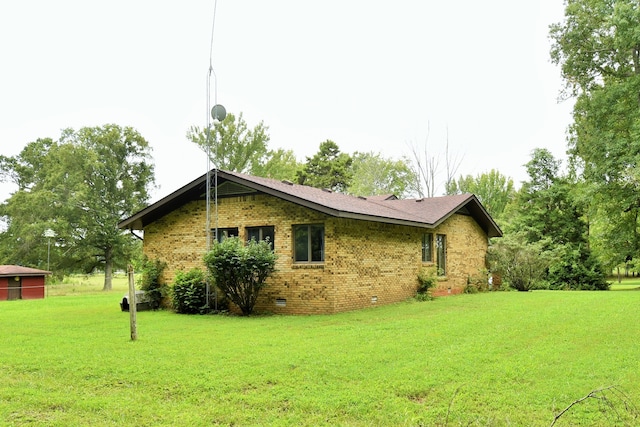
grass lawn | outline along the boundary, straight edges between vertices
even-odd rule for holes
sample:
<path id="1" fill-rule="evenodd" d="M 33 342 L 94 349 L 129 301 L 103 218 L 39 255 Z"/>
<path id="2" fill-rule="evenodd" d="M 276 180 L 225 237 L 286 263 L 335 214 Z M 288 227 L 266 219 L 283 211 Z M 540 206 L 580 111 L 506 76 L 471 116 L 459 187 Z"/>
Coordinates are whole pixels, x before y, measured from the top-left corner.
<path id="1" fill-rule="evenodd" d="M 611 290 L 640 290 L 640 278 L 635 278 L 623 278 L 619 282 L 617 278 L 612 279 L 608 280 L 611 284 Z"/>
<path id="2" fill-rule="evenodd" d="M 564 292 L 558 291 L 510 292 L 454 296 L 421 303 L 410 302 L 329 316 L 185 316 L 166 311 L 138 313 L 138 341 L 129 341 L 129 315 L 120 311 L 118 304 L 127 287 L 124 278 L 119 278 L 113 292 L 100 292 L 101 284 L 75 284 L 75 292 L 61 286 L 44 300 L 0 301 L 0 426 L 134 425 L 139 426 L 283 425 L 412 426 L 423 425 L 548 426 L 562 409 L 593 390 L 613 385 L 617 387 L 598 395 L 606 399 L 588 399 L 574 406 L 556 422 L 556 426 L 638 425 L 637 408 L 628 411 L 623 405 L 640 401 L 640 363 L 639 292 Z"/>

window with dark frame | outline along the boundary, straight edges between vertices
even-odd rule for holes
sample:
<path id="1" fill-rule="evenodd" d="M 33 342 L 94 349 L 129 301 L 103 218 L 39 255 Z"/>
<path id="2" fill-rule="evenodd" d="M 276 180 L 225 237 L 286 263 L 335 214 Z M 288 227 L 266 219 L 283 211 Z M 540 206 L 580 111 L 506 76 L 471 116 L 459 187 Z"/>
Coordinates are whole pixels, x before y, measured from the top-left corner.
<path id="1" fill-rule="evenodd" d="M 246 227 L 246 240 L 249 241 L 253 239 L 258 242 L 263 240 L 267 240 L 270 245 L 272 250 L 274 250 L 275 226 L 262 226 L 258 227 Z"/>
<path id="2" fill-rule="evenodd" d="M 437 234 L 436 237 L 437 266 L 437 272 L 438 276 L 446 276 L 446 235 L 441 234 Z"/>
<path id="3" fill-rule="evenodd" d="M 239 237 L 239 231 L 237 227 L 233 227 L 231 228 L 218 228 L 216 236 L 216 229 L 211 229 L 211 235 L 212 243 L 216 241 L 221 244 L 226 238 L 233 237 Z"/>
<path id="4" fill-rule="evenodd" d="M 424 233 L 422 240 L 422 262 L 433 262 L 433 233 Z"/>
<path id="5" fill-rule="evenodd" d="M 294 242 L 294 262 L 301 263 L 317 263 L 324 262 L 324 224 L 306 224 L 304 225 L 295 225 L 293 230 Z"/>

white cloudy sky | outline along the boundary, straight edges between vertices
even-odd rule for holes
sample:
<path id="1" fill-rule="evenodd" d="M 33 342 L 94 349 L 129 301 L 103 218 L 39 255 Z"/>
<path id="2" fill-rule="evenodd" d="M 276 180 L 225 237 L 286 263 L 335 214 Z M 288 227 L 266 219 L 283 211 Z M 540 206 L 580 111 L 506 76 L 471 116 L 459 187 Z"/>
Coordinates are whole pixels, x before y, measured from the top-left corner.
<path id="1" fill-rule="evenodd" d="M 562 20 L 562 0 L 470 0 L 448 1 L 422 0 L 271 0 L 218 0 L 212 51 L 210 45 L 215 0 L 188 0 L 179 2 L 140 0 L 81 1 L 61 0 L 28 0 L 0 2 L 0 154 L 15 155 L 28 143 L 40 137 L 59 137 L 61 129 L 114 123 L 135 127 L 153 146 L 157 184 L 153 201 L 206 172 L 205 155 L 184 137 L 189 125 L 207 125 L 207 85 L 210 51 L 217 80 L 217 100 L 230 112 L 243 114 L 250 127 L 262 120 L 269 128 L 272 148 L 293 149 L 300 160 L 315 153 L 323 140 L 333 139 L 344 152 L 373 151 L 395 159 L 410 153 L 409 145 L 428 143 L 436 153 L 443 154 L 448 135 L 450 151 L 462 158 L 459 173 L 474 175 L 494 168 L 518 182 L 527 178 L 523 166 L 534 147 L 545 147 L 561 158 L 565 151 L 565 131 L 570 119 L 571 104 L 555 102 L 561 86 L 558 69 L 549 62 L 548 24 Z M 0 185 L 0 199 L 6 198 L 12 187 Z"/>

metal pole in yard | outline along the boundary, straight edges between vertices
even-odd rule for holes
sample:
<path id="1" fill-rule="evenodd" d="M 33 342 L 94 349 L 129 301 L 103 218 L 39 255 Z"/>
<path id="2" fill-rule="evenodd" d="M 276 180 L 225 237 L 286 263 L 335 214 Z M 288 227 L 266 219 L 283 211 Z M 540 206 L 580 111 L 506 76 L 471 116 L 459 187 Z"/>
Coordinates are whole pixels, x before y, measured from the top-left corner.
<path id="1" fill-rule="evenodd" d="M 133 341 L 137 340 L 137 320 L 136 318 L 137 306 L 134 279 L 134 272 L 133 267 L 130 263 L 128 266 L 129 302 L 130 324 L 130 332 L 131 340 Z"/>

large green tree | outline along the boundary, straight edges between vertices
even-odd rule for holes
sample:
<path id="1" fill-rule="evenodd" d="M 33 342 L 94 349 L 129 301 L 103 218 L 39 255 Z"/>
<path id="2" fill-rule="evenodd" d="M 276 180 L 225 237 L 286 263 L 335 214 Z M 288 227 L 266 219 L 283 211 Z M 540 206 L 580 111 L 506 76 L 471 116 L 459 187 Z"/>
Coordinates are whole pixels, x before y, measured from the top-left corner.
<path id="1" fill-rule="evenodd" d="M 18 188 L 0 208 L 8 228 L 0 234 L 0 255 L 5 263 L 28 264 L 43 268 L 47 246 L 45 230 L 51 229 L 55 234 L 51 248 L 52 266 L 64 272 L 84 271 L 89 272 L 101 267 L 105 273 L 104 289 L 109 291 L 114 267 L 123 267 L 136 247 L 136 238 L 117 229 L 117 223 L 145 206 L 148 199 L 148 190 L 154 179 L 149 143 L 133 128 L 109 124 L 101 127 L 86 127 L 75 131 L 71 129 L 64 130 L 59 140 L 41 139 L 28 144 L 16 157 L 0 157 L 3 178 L 16 183 Z"/>
<path id="2" fill-rule="evenodd" d="M 302 168 L 302 164 L 297 159 L 293 151 L 279 148 L 281 149 L 268 150 L 263 163 L 259 163 L 253 166 L 252 171 L 252 175 L 294 182 L 297 177 L 297 172 Z"/>
<path id="3" fill-rule="evenodd" d="M 504 229 L 506 234 L 519 233 L 526 243 L 537 245 L 549 262 L 546 279 L 552 289 L 608 289 L 601 265 L 591 252 L 588 240 L 589 226 L 587 219 L 588 210 L 583 198 L 576 195 L 575 190 L 577 182 L 571 175 L 560 173 L 561 164 L 547 149 L 534 149 L 531 160 L 525 165 L 530 179 L 523 184 L 508 212 Z"/>
<path id="4" fill-rule="evenodd" d="M 270 138 L 267 132 L 268 128 L 261 122 L 253 128 L 249 128 L 241 113 L 236 117 L 233 113 L 229 113 L 223 120 L 214 124 L 212 129 L 203 129 L 197 126 L 192 126 L 187 133 L 187 138 L 209 154 L 211 160 L 216 168 L 244 173 L 255 174 L 255 169 L 265 164 L 268 151 L 268 145 Z"/>
<path id="5" fill-rule="evenodd" d="M 503 213 L 508 203 L 514 198 L 515 194 L 514 184 L 512 179 L 502 175 L 499 171 L 492 169 L 491 171 L 479 174 L 474 177 L 471 175 L 461 176 L 456 180 L 452 180 L 448 186 L 447 190 L 447 194 L 457 194 L 470 193 L 475 194 L 493 218 L 498 219 Z"/>
<path id="6" fill-rule="evenodd" d="M 215 123 L 209 131 L 193 125 L 187 132 L 187 138 L 199 146 L 203 151 L 208 152 L 213 165 L 221 169 L 276 179 L 295 181 L 301 166 L 292 150 L 277 149 L 273 150 L 268 147 L 270 139 L 268 132 L 268 127 L 261 122 L 253 128 L 249 128 L 241 112 L 237 117 L 230 112 L 223 121 Z"/>
<path id="7" fill-rule="evenodd" d="M 636 0 L 568 0 L 566 4 L 564 21 L 551 26 L 550 35 L 553 42 L 551 53 L 552 60 L 560 66 L 566 86 L 564 96 L 575 98 L 574 122 L 570 129 L 569 145 L 572 161 L 582 170 L 597 216 L 592 222 L 604 225 L 599 229 L 607 260 L 613 264 L 639 255 L 638 223 L 640 204 L 640 66 L 640 6 Z"/>
<path id="8" fill-rule="evenodd" d="M 352 180 L 347 190 L 349 194 L 360 196 L 368 196 L 386 194 L 393 194 L 400 198 L 413 196 L 418 194 L 417 184 L 418 180 L 410 165 L 409 160 L 405 158 L 398 160 L 388 159 L 384 158 L 381 154 L 372 152 L 355 152 L 352 157 Z"/>
<path id="9" fill-rule="evenodd" d="M 346 192 L 352 181 L 353 177 L 351 167 L 353 160 L 350 155 L 341 152 L 337 144 L 329 139 L 320 144 L 319 151 L 313 157 L 308 157 L 304 167 L 297 174 L 297 180 L 299 184 L 308 185 L 314 187 L 327 189 L 338 192 Z"/>
<path id="10" fill-rule="evenodd" d="M 507 230 L 524 232 L 531 243 L 543 240 L 548 240 L 548 248 L 561 244 L 586 242 L 587 230 L 583 213 L 585 208 L 574 199 L 571 189 L 574 183 L 567 177 L 560 173 L 561 161 L 555 159 L 548 149 L 534 149 L 531 160 L 525 165 L 530 179 L 524 182 L 517 196 L 517 215 L 510 214 Z"/>

